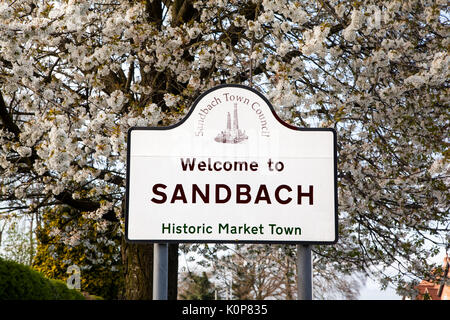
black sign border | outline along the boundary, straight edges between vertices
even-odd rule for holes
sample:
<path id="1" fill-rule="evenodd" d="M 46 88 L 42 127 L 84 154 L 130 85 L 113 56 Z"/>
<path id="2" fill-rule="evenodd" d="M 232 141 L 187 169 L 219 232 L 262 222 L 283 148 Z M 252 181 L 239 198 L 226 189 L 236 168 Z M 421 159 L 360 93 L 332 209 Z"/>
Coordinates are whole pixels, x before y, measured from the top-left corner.
<path id="1" fill-rule="evenodd" d="M 266 97 L 254 88 L 239 84 L 222 84 L 209 89 L 201 94 L 194 102 L 188 113 L 182 120 L 175 124 L 163 127 L 129 127 L 127 137 L 127 159 L 126 170 L 125 219 L 125 238 L 127 242 L 132 243 L 220 243 L 227 243 L 242 244 L 246 243 L 251 244 L 293 244 L 329 245 L 338 243 L 338 200 L 337 177 L 337 134 L 335 128 L 302 128 L 290 125 L 282 120 L 277 114 L 272 105 Z M 203 97 L 216 90 L 227 87 L 245 89 L 251 91 L 264 100 L 271 110 L 273 115 L 278 122 L 287 128 L 298 131 L 328 131 L 333 133 L 334 157 L 334 179 L 335 223 L 335 239 L 331 241 L 270 241 L 266 240 L 262 241 L 238 240 L 195 240 L 191 239 L 187 240 L 160 240 L 156 239 L 148 240 L 137 240 L 129 239 L 128 234 L 129 204 L 129 178 L 130 174 L 129 170 L 131 143 L 131 131 L 136 130 L 171 130 L 183 124 L 195 110 L 197 105 L 203 98 Z"/>

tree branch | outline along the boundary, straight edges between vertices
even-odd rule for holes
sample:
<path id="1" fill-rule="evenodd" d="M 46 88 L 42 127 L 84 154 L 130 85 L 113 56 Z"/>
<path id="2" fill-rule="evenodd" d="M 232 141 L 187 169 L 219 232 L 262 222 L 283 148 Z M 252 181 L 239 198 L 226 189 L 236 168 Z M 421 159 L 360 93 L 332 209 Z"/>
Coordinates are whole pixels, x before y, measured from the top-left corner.
<path id="1" fill-rule="evenodd" d="M 0 118 L 2 121 L 3 125 L 2 127 L 6 129 L 12 133 L 14 133 L 15 137 L 18 138 L 20 133 L 20 129 L 19 128 L 14 122 L 11 116 L 8 112 L 6 104 L 4 100 L 1 91 L 0 94 Z"/>

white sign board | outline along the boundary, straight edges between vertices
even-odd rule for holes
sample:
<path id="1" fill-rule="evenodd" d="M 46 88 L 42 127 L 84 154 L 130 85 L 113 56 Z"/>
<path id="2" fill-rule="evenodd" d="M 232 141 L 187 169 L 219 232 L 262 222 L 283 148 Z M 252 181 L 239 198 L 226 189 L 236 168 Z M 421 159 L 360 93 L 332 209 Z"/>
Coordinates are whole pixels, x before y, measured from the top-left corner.
<path id="1" fill-rule="evenodd" d="M 198 98 L 183 121 L 173 126 L 150 128 L 135 127 L 130 129 L 128 135 L 126 236 L 129 241 L 173 242 L 191 242 L 312 243 L 336 243 L 337 236 L 336 135 L 334 129 L 302 129 L 288 125 L 279 119 L 269 101 L 256 90 L 239 85 L 223 85 L 211 89 Z"/>

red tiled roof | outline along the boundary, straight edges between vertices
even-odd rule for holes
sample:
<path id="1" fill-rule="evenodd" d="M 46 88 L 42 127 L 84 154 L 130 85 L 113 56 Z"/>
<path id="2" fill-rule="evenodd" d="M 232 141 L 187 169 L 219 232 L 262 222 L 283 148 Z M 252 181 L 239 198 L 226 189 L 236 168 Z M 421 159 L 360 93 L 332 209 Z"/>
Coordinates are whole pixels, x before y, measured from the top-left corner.
<path id="1" fill-rule="evenodd" d="M 447 256 L 444 258 L 443 271 L 440 275 L 437 275 L 436 280 L 442 283 L 438 284 L 423 280 L 420 284 L 416 287 L 419 292 L 418 296 L 415 298 L 418 300 L 446 300 L 450 299 L 450 286 L 448 283 L 448 275 L 450 258 Z"/>
<path id="2" fill-rule="evenodd" d="M 441 300 L 441 297 L 438 296 L 439 286 L 439 285 L 431 283 L 427 281 L 422 281 L 417 287 L 419 294 L 416 299 L 421 300 Z"/>

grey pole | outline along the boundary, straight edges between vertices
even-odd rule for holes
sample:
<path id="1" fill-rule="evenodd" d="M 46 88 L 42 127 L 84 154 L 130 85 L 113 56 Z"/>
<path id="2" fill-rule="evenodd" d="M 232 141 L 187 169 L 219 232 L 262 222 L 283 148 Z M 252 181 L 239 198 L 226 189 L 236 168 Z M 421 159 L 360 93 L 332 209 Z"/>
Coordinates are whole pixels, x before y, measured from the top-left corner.
<path id="1" fill-rule="evenodd" d="M 168 243 L 154 243 L 154 255 L 153 278 L 153 300 L 168 300 Z"/>
<path id="2" fill-rule="evenodd" d="M 312 266 L 311 249 L 311 245 L 303 245 L 299 244 L 301 245 L 297 245 L 297 280 L 298 286 L 297 290 L 298 296 L 298 300 L 312 300 Z"/>

